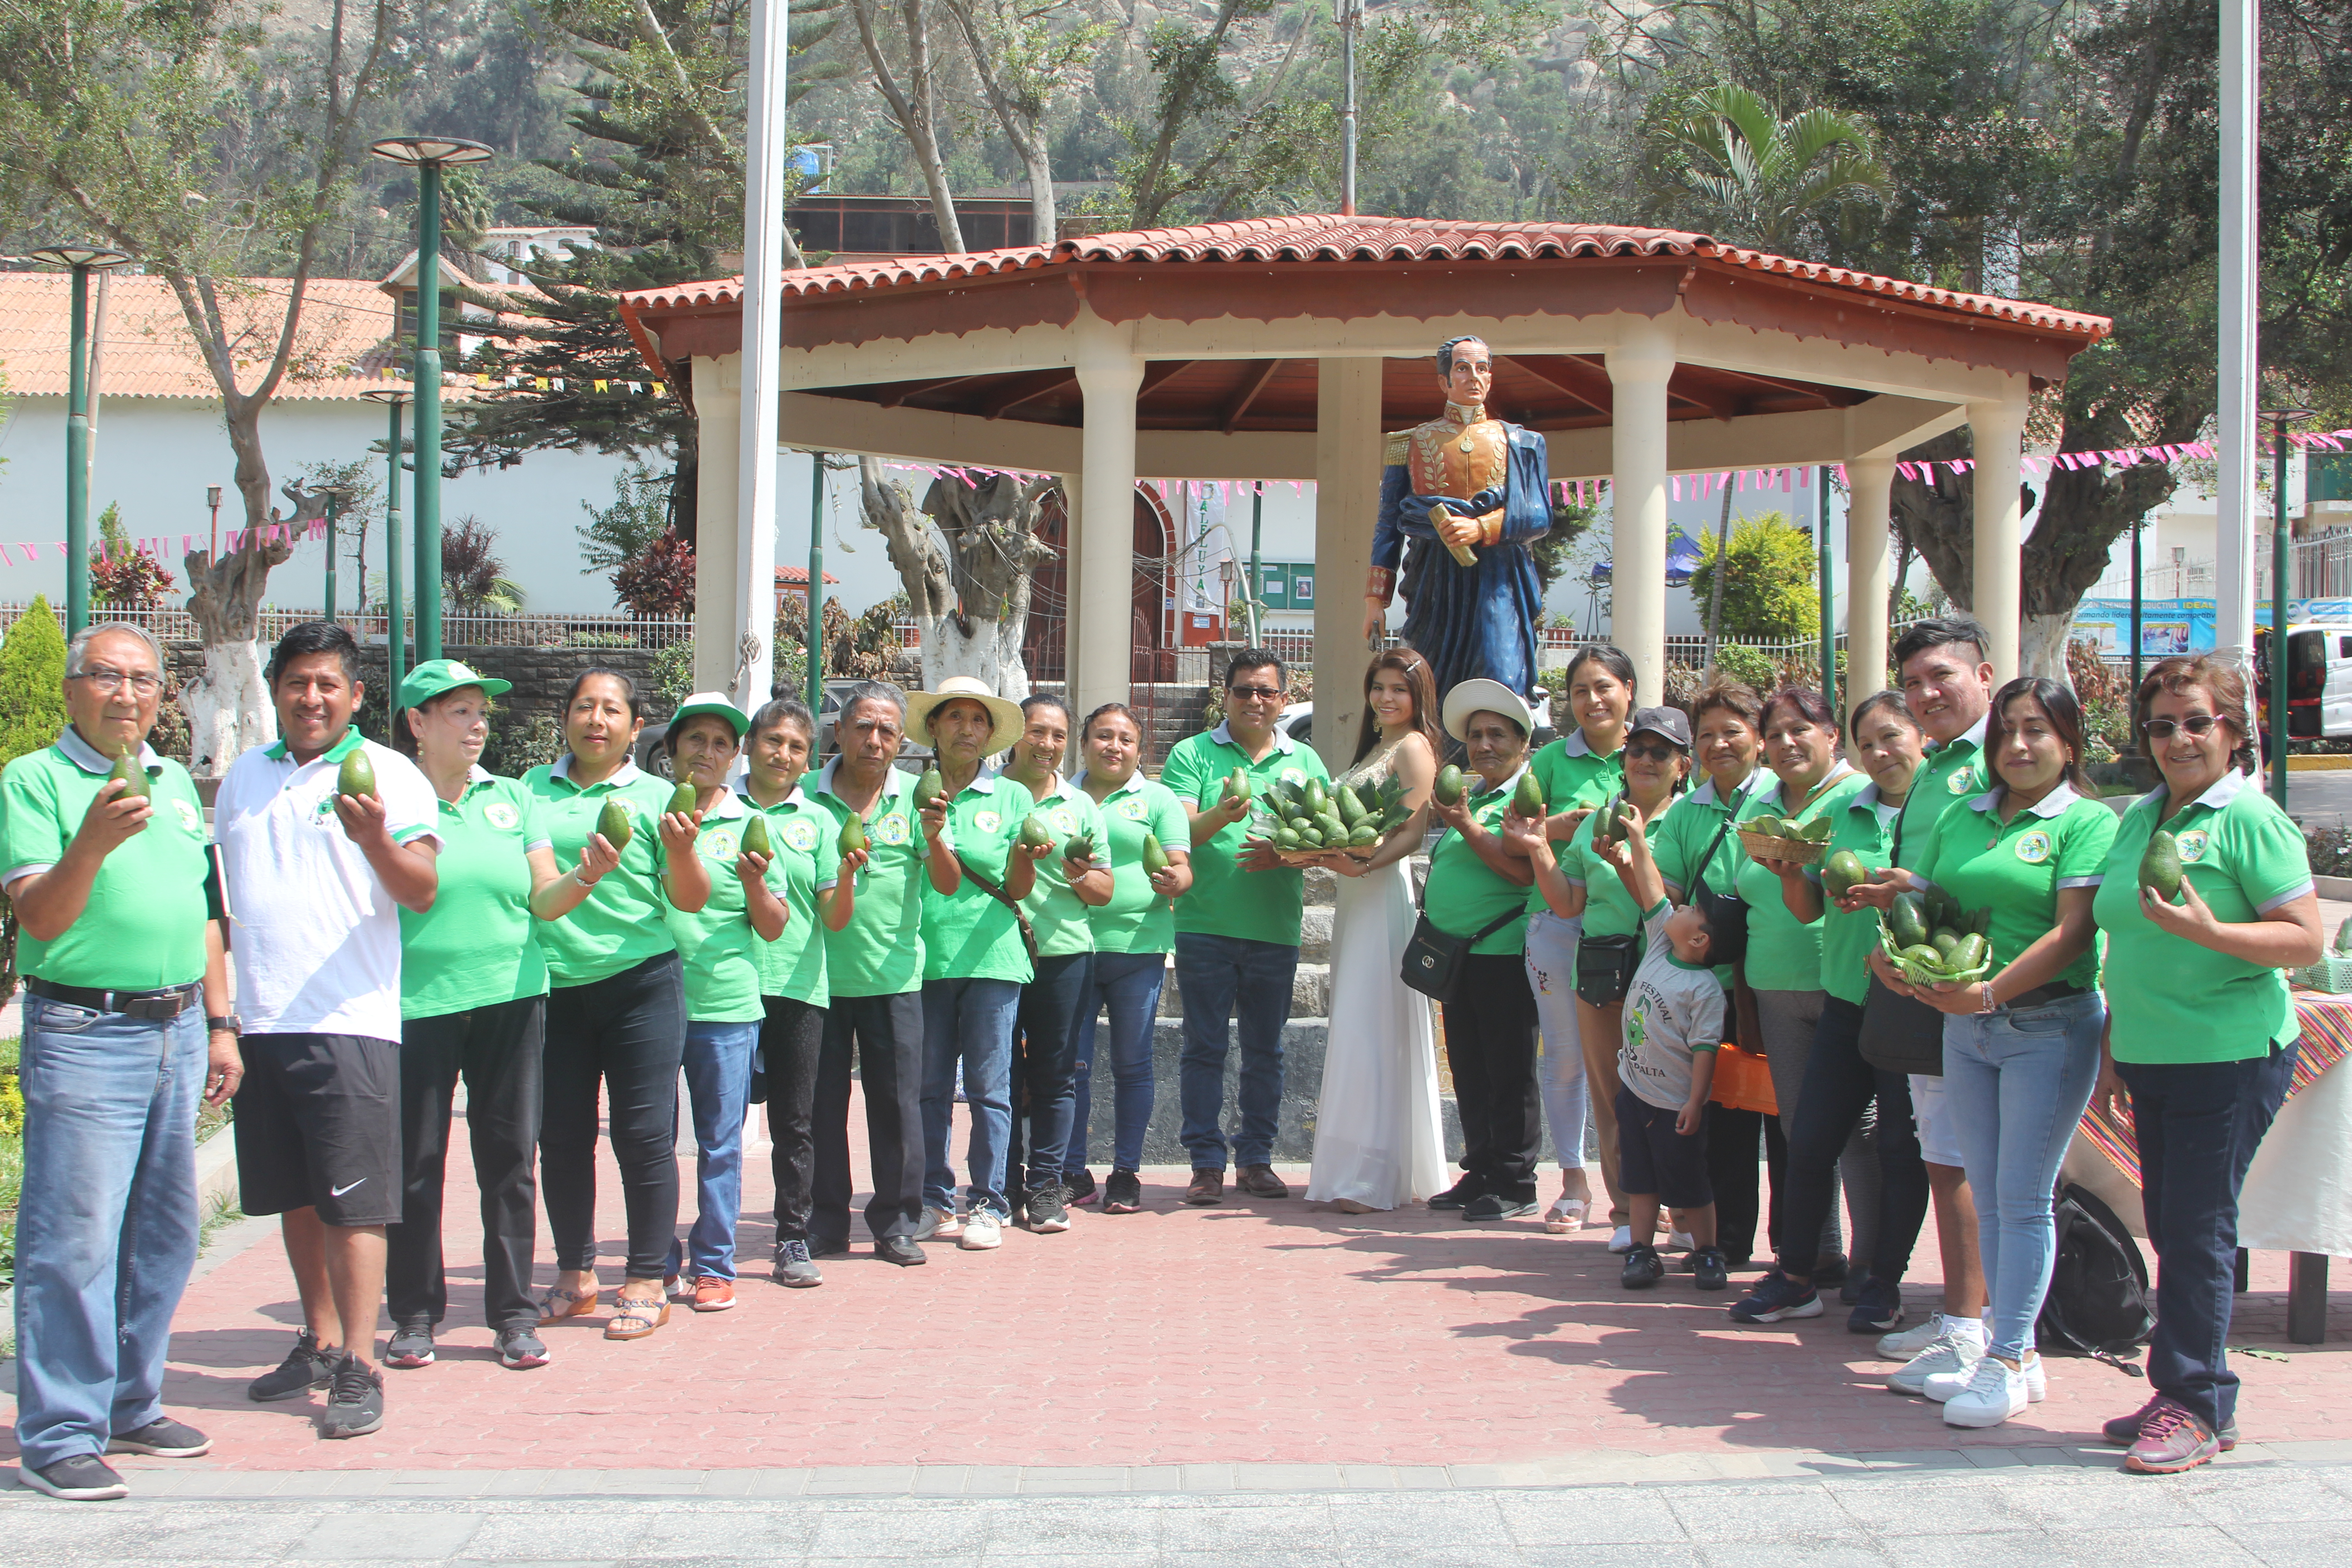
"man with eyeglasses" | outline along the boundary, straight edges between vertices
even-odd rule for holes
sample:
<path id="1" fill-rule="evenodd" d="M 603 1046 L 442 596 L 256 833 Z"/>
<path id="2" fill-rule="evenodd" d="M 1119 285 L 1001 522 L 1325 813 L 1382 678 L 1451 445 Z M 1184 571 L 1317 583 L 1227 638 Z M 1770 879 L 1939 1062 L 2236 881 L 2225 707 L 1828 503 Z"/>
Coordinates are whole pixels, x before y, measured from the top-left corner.
<path id="1" fill-rule="evenodd" d="M 112 622 L 86 628 L 70 645 L 63 689 L 70 722 L 51 747 L 14 760 L 0 777 L 1 879 L 20 923 L 19 967 L 27 979 L 20 1079 L 25 1101 L 24 1166 L 16 1247 L 19 1478 L 26 1487 L 71 1501 L 122 1498 L 129 1489 L 102 1456 L 121 1453 L 190 1458 L 209 1451 L 205 1435 L 164 1415 L 160 1395 L 172 1318 L 197 1254 L 201 1226 L 194 1139 L 198 1100 L 216 1105 L 236 1090 L 243 1074 L 218 927 L 208 918 L 206 836 L 201 803 L 188 771 L 146 746 L 162 696 L 161 647 L 144 628 Z M 136 784 L 110 776 L 124 755 L 142 776 Z"/>
<path id="2" fill-rule="evenodd" d="M 1244 850 L 1251 804 L 1279 782 L 1329 781 L 1320 757 L 1276 728 L 1286 690 L 1286 669 L 1279 657 L 1261 647 L 1236 653 L 1225 675 L 1223 721 L 1172 747 L 1160 781 L 1185 805 L 1190 822 L 1193 886 L 1176 907 L 1174 965 L 1183 1002 L 1183 1046 L 1180 1068 L 1181 1134 L 1193 1170 L 1184 1202 L 1204 1206 L 1223 1202 L 1229 1149 L 1244 1194 L 1284 1199 L 1290 1190 L 1270 1167 L 1283 1091 L 1283 1028 L 1288 1016 L 1299 956 L 1304 872 L 1280 866 L 1267 849 Z M 1238 1125 L 1229 1145 L 1221 1125 L 1231 1022 L 1237 1014 L 1242 1057 L 1237 1096 Z M 1249 796 L 1228 795 L 1225 783 L 1238 768 L 1250 780 Z"/>

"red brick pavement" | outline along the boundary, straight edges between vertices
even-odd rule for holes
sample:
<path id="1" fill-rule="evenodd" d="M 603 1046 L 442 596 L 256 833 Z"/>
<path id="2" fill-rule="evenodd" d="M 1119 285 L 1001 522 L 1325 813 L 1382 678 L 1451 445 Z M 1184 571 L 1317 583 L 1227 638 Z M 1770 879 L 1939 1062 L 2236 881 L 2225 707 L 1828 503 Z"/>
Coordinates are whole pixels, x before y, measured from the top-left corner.
<path id="1" fill-rule="evenodd" d="M 1967 1435 L 1943 1426 L 1932 1406 L 1885 1394 L 1867 1339 L 1845 1333 L 1842 1310 L 1791 1328 L 1738 1330 L 1682 1276 L 1641 1298 L 1621 1292 L 1603 1229 L 1555 1238 L 1530 1222 L 1470 1227 L 1426 1212 L 1349 1218 L 1295 1201 L 1181 1208 L 1172 1170 L 1146 1176 L 1150 1213 L 1111 1217 L 1089 1208 L 1060 1237 L 1012 1232 L 992 1256 L 933 1245 L 929 1267 L 900 1270 L 860 1255 L 829 1261 L 822 1289 L 786 1291 L 765 1279 L 770 1190 L 763 1153 L 750 1158 L 740 1308 L 702 1317 L 682 1309 L 649 1341 L 607 1343 L 593 1323 L 550 1331 L 553 1364 L 528 1373 L 499 1370 L 478 1322 L 480 1271 L 462 1131 L 453 1141 L 448 1237 L 454 1297 L 437 1365 L 387 1376 L 389 1421 L 378 1435 L 339 1444 L 315 1438 L 315 1403 L 252 1405 L 243 1385 L 281 1357 L 300 1315 L 281 1249 L 268 1234 L 194 1282 L 179 1313 L 167 1400 L 216 1436 L 215 1462 L 256 1469 L 1264 1462 L 1430 1464 L 1554 1459 L 1584 1452 L 1884 1451 L 2077 1442 L 2143 1396 L 2145 1386 L 2088 1362 L 2053 1360 L 2051 1400 L 1998 1430 Z M 2352 1438 L 2352 1292 L 2335 1297 L 2332 1344 L 2311 1351 L 2283 1344 L 2284 1257 L 2260 1255 L 2238 1339 L 2279 1349 L 2286 1360 L 2241 1357 L 2249 1440 Z M 608 1163 L 601 1187 L 607 1288 L 618 1279 L 618 1190 Z M 1933 1304 L 1933 1236 L 1922 1238 L 1910 1301 Z M 680 1162 L 690 1222 L 692 1161 Z"/>

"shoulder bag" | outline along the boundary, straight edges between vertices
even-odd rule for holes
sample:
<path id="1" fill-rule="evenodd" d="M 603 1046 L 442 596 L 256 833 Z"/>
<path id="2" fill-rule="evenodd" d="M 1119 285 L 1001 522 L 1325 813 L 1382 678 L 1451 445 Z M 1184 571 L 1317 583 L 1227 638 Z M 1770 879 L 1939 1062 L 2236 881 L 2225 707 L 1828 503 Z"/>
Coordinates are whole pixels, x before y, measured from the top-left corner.
<path id="1" fill-rule="evenodd" d="M 1892 1072 L 1940 1078 L 1943 1071 L 1942 1045 L 1946 1015 L 1918 999 L 1895 994 L 1875 973 L 1870 972 L 1857 1048 L 1862 1058 L 1874 1068 Z M 1899 861 L 1909 796 L 1896 816 L 1892 859 Z"/>
<path id="2" fill-rule="evenodd" d="M 1425 914 L 1426 876 L 1416 901 L 1416 925 L 1402 955 L 1400 978 L 1406 986 L 1444 1005 L 1455 999 L 1463 962 L 1475 946 L 1515 919 L 1527 918 L 1524 907 L 1507 910 L 1469 937 L 1456 937 L 1436 928 Z"/>
<path id="3" fill-rule="evenodd" d="M 1748 794 L 1744 789 L 1729 805 L 1725 819 L 1695 868 L 1689 901 L 1701 907 L 1708 918 L 1710 941 L 1709 960 L 1713 965 L 1737 964 L 1744 958 L 1748 931 L 1748 904 L 1736 891 L 1714 891 L 1708 885 L 1705 870 L 1747 801 Z"/>
<path id="4" fill-rule="evenodd" d="M 1579 999 L 1596 1007 L 1617 1006 L 1626 996 L 1642 955 L 1643 939 L 1637 933 L 1584 936 L 1578 946 L 1575 993 Z"/>
<path id="5" fill-rule="evenodd" d="M 1033 927 L 1017 901 L 1009 896 L 1003 887 L 974 868 L 958 851 L 956 858 L 962 875 L 1007 909 L 1014 917 L 1024 946 L 1034 971 L 1039 956 Z"/>

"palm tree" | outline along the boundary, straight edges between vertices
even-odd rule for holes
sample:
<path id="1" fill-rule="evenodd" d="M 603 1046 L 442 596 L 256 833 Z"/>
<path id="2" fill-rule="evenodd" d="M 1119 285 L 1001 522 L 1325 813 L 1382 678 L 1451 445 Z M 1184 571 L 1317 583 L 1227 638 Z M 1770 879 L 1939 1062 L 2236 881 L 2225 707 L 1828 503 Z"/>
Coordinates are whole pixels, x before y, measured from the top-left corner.
<path id="1" fill-rule="evenodd" d="M 1743 87 L 1724 84 L 1701 94 L 1692 113 L 1666 129 L 1665 140 L 1682 160 L 1681 184 L 1714 212 L 1717 237 L 1782 252 L 1794 244 L 1806 225 L 1824 210 L 1866 200 L 1884 203 L 1893 185 L 1888 172 L 1877 157 L 1867 121 L 1818 107 L 1782 121 L 1762 99 Z"/>
<path id="2" fill-rule="evenodd" d="M 523 608 L 525 591 L 504 575 L 505 564 L 496 552 L 496 532 L 470 514 L 458 519 L 445 531 L 442 541 L 443 593 L 446 607 L 457 614 L 512 615 Z"/>

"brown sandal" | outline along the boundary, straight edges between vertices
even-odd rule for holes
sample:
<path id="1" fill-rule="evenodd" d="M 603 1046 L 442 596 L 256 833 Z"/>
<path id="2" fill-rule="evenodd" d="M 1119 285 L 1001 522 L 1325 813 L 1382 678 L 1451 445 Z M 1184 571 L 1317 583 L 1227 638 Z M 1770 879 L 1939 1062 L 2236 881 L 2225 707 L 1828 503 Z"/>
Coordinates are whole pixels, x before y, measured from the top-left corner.
<path id="1" fill-rule="evenodd" d="M 672 1307 L 667 1298 L 635 1299 L 616 1295 L 614 1314 L 607 1321 L 604 1338 L 614 1341 L 626 1341 L 647 1337 L 668 1321 Z"/>
<path id="2" fill-rule="evenodd" d="M 539 1325 L 546 1326 L 570 1318 L 592 1314 L 597 1308 L 602 1291 L 593 1289 L 583 1295 L 559 1286 L 553 1286 L 544 1295 L 540 1305 Z"/>

